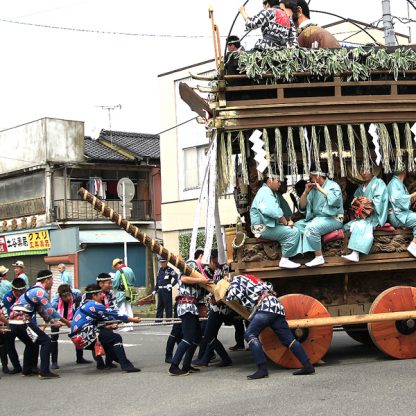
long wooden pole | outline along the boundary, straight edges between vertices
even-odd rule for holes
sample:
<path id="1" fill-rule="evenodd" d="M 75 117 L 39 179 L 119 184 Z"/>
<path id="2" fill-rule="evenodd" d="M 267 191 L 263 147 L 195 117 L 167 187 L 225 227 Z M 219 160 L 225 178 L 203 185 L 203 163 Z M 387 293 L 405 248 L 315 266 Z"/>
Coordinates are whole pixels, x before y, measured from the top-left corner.
<path id="1" fill-rule="evenodd" d="M 368 323 L 388 321 L 396 321 L 416 319 L 416 310 L 414 311 L 392 312 L 387 313 L 371 314 L 358 315 L 333 317 L 306 319 L 290 320 L 288 322 L 290 328 L 305 328 L 329 326 L 346 325 L 350 325 Z"/>
<path id="2" fill-rule="evenodd" d="M 180 270 L 184 274 L 196 278 L 203 278 L 201 273 L 188 265 L 183 259 L 169 251 L 127 220 L 123 219 L 121 215 L 110 208 L 102 201 L 87 191 L 85 188 L 81 187 L 78 192 L 81 198 L 91 204 L 96 211 L 116 224 L 127 232 L 147 247 L 154 253 L 159 255 Z M 223 302 L 246 320 L 250 314 L 246 308 L 236 301 L 230 302 Z M 213 295 L 216 285 L 215 284 L 212 283 L 208 284 L 198 284 Z"/>

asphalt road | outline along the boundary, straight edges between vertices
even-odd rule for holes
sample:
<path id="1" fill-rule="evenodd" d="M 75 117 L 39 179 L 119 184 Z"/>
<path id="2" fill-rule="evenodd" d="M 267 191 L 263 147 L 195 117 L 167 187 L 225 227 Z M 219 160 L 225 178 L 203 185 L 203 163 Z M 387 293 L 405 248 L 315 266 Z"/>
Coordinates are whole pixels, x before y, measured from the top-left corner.
<path id="1" fill-rule="evenodd" d="M 64 342 L 60 343 L 60 380 L 40 380 L 34 377 L 24 378 L 18 375 L 2 375 L 0 382 L 0 415 L 52 415 L 67 416 L 77 414 L 93 416 L 118 415 L 162 416 L 169 415 L 279 415 L 415 415 L 415 388 L 416 360 L 399 361 L 388 358 L 374 348 L 362 346 L 343 333 L 335 333 L 333 345 L 325 358 L 326 364 L 318 367 L 315 376 L 293 377 L 290 370 L 282 369 L 270 362 L 269 378 L 256 381 L 248 381 L 245 376 L 255 370 L 250 351 L 231 353 L 234 363 L 233 367 L 217 368 L 213 365 L 196 374 L 183 377 L 172 377 L 167 374 L 168 365 L 164 363 L 164 348 L 169 329 L 165 327 L 142 328 L 139 333 L 124 335 L 128 358 L 143 370 L 139 373 L 125 374 L 117 369 L 104 372 L 97 371 L 93 364 L 81 366 L 75 364 L 75 353 L 72 345 L 61 336 Z M 220 337 L 226 347 L 233 345 L 233 329 L 223 328 Z M 22 345 L 18 342 L 18 351 L 22 353 Z M 86 352 L 85 357 L 90 359 L 90 352 Z"/>

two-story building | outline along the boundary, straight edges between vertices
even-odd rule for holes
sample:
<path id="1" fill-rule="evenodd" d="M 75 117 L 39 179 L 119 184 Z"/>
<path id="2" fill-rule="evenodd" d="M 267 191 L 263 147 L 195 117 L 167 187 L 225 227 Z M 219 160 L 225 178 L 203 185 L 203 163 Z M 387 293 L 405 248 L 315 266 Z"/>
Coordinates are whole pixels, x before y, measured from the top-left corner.
<path id="1" fill-rule="evenodd" d="M 0 263 L 9 268 L 16 259 L 24 261 L 28 274 L 33 282 L 36 272 L 47 267 L 57 274 L 57 264 L 64 263 L 73 275 L 76 287 L 84 287 L 93 281 L 99 272 L 111 272 L 111 260 L 116 257 L 124 258 L 123 246 L 126 240 L 128 264 L 135 270 L 137 286 L 145 286 L 147 276 L 152 278 L 153 258 L 140 243 L 93 210 L 92 206 L 78 196 L 78 190 L 82 185 L 116 211 L 122 212 L 122 202 L 118 195 L 117 184 L 121 178 L 129 178 L 134 184 L 134 197 L 126 207 L 126 218 L 156 238 L 160 229 L 161 207 L 159 148 L 159 136 L 103 130 L 97 140 L 84 136 L 84 127 L 82 122 L 46 118 L 0 132 L 0 143 L 4 151 L 0 163 L 0 219 L 2 226 L 0 237 Z"/>

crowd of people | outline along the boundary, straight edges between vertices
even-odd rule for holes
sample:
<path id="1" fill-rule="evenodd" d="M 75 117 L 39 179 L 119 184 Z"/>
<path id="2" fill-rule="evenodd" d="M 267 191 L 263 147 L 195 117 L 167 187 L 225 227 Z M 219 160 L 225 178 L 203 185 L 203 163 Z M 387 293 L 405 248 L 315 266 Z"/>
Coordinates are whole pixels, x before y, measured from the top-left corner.
<path id="1" fill-rule="evenodd" d="M 59 328 L 65 324 L 69 329 L 69 335 L 76 349 L 76 364 L 87 364 L 92 362 L 84 358 L 83 350 L 91 350 L 98 370 L 104 370 L 116 367 L 114 362 L 118 362 L 122 371 L 130 373 L 141 371 L 127 359 L 120 334 L 114 332 L 119 323 L 140 323 L 140 318 L 134 317 L 131 305 L 131 294 L 136 281 L 132 269 L 124 265 L 122 259 L 116 258 L 112 264 L 116 272 L 113 276 L 108 273 L 102 273 L 97 276 L 96 283 L 87 286 L 83 294 L 78 289 L 74 289 L 72 277 L 63 264 L 58 265 L 60 284 L 56 293 L 51 300 L 50 292 L 54 282 L 53 273 L 49 270 L 41 270 L 36 277 L 36 284 L 30 287 L 28 278 L 24 271 L 24 264 L 21 260 L 14 263 L 16 277 L 11 281 L 7 278 L 8 268 L 0 266 L 1 283 L 0 314 L 0 355 L 3 374 L 20 374 L 25 377 L 37 375 L 41 379 L 51 379 L 60 377 L 50 369 L 59 369 L 58 356 L 58 346 Z M 16 337 L 24 344 L 23 363 L 21 364 L 15 346 Z M 37 319 L 38 315 L 45 322 L 41 326 Z M 50 334 L 44 331 L 50 326 Z M 9 370 L 9 360 L 13 368 Z"/>
<path id="2" fill-rule="evenodd" d="M 374 239 L 373 231 L 378 227 L 390 226 L 398 228 L 408 228 L 412 230 L 414 238 L 406 249 L 416 258 L 416 214 L 412 209 L 416 199 L 416 193 L 410 194 L 404 184 L 407 174 L 406 167 L 397 167 L 388 185 L 376 175 L 375 169 L 362 170 L 359 174 L 360 183 L 354 193 L 351 206 L 344 210 L 344 197 L 340 186 L 336 181 L 329 179 L 324 172 L 311 170 L 310 181 L 306 183 L 297 203 L 299 216 L 293 221 L 291 216 L 285 215 L 285 209 L 279 190 L 284 182 L 272 174 L 266 174 L 263 185 L 257 193 L 251 206 L 250 215 L 252 231 L 255 236 L 280 242 L 282 252 L 279 267 L 292 269 L 302 267 L 290 259 L 298 254 L 311 252 L 315 255 L 314 259 L 306 263 L 306 267 L 316 267 L 325 263 L 322 251 L 322 237 L 338 230 L 351 233 L 348 244 L 349 253 L 341 257 L 352 262 L 359 262 L 361 254 L 366 255 L 370 253 Z"/>
<path id="3" fill-rule="evenodd" d="M 84 358 L 84 350 L 91 350 L 97 370 L 109 370 L 119 365 L 122 371 L 130 373 L 140 371 L 126 356 L 121 335 L 116 331 L 120 323 L 140 323 L 140 317 L 129 316 L 126 312 L 132 309 L 122 304 L 129 301 L 129 285 L 125 276 L 120 277 L 126 286 L 113 290 L 118 283 L 117 274 L 101 273 L 96 277 L 96 283 L 87 286 L 83 294 L 72 286 L 72 278 L 63 265 L 59 265 L 61 273 L 61 281 L 56 293 L 51 300 L 50 293 L 54 280 L 51 270 L 42 270 L 37 273 L 35 285 L 29 287 L 22 277 L 16 277 L 10 283 L 7 279 L 7 269 L 1 265 L 2 282 L 9 282 L 11 287 L 4 293 L 0 307 L 0 352 L 3 373 L 14 374 L 20 373 L 25 377 L 37 375 L 40 379 L 54 379 L 60 376 L 51 370 L 59 370 L 58 353 L 58 340 L 60 327 L 64 325 L 69 328 L 69 336 L 75 346 L 76 363 L 81 365 L 93 362 Z M 271 284 L 262 281 L 253 276 L 230 276 L 228 266 L 218 264 L 218 252 L 213 249 L 208 264 L 203 263 L 203 249 L 198 249 L 188 264 L 201 274 L 199 278 L 176 273 L 163 258 L 158 258 L 161 265 L 156 286 L 159 300 L 157 320 L 161 320 L 164 311 L 168 320 L 173 315 L 180 318 L 181 323 L 174 323 L 167 340 L 165 362 L 170 364 L 169 375 L 181 376 L 200 371 L 200 367 L 208 367 L 216 353 L 220 359 L 219 367 L 232 366 L 232 359 L 218 337 L 222 324 L 235 326 L 236 345 L 228 349 L 232 351 L 245 350 L 245 340 L 255 359 L 257 370 L 246 378 L 253 380 L 267 377 L 268 373 L 264 351 L 258 337 L 261 331 L 267 326 L 271 327 L 281 342 L 290 349 L 303 366 L 294 375 L 314 374 L 315 370 L 300 343 L 296 341 L 285 320 L 285 312 L 275 293 Z M 225 278 L 230 284 L 224 299 L 228 301 L 237 301 L 253 314 L 249 322 L 245 321 L 221 301 L 217 301 L 200 285 L 211 283 L 217 284 Z M 129 274 L 130 269 L 123 264 L 121 259 L 115 259 L 112 266 L 123 274 Z M 21 364 L 15 346 L 16 337 L 24 344 L 23 363 Z M 177 284 L 179 293 L 172 306 L 172 288 Z M 43 318 L 44 324 L 39 323 L 37 317 Z M 9 360 L 14 369 L 8 368 Z M 45 331 L 49 325 L 52 332 Z M 119 291 L 124 291 L 124 297 L 120 295 Z"/>

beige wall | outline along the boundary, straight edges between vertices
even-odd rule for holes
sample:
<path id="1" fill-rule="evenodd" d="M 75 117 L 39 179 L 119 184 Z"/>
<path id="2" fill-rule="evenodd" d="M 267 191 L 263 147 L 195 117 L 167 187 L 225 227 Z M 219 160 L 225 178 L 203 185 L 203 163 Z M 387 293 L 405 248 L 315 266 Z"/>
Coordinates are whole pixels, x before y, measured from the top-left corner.
<path id="1" fill-rule="evenodd" d="M 6 173 L 30 167 L 43 165 L 47 162 L 51 162 L 84 161 L 84 123 L 79 121 L 73 121 L 45 118 L 6 130 L 0 131 L 0 146 L 2 150 L 2 158 L 0 158 L 0 173 Z"/>
<path id="2" fill-rule="evenodd" d="M 196 199 L 199 195 L 199 190 L 189 191 L 183 191 L 183 149 L 190 146 L 196 146 L 206 143 L 205 129 L 195 121 L 187 124 L 185 128 L 175 129 L 161 135 L 161 164 L 162 186 L 162 228 L 165 247 L 175 253 L 179 252 L 178 236 L 180 231 L 192 229 L 195 215 Z M 185 107 L 179 96 L 178 81 L 183 80 L 188 83 L 204 85 L 203 81 L 191 81 L 189 71 L 200 74 L 214 70 L 214 63 L 210 63 L 164 75 L 159 77 L 160 85 L 161 130 L 165 130 L 197 115 Z M 220 200 L 220 215 L 222 226 L 235 223 L 237 215 L 233 197 Z M 201 212 L 200 228 L 205 226 L 205 213 Z"/>

